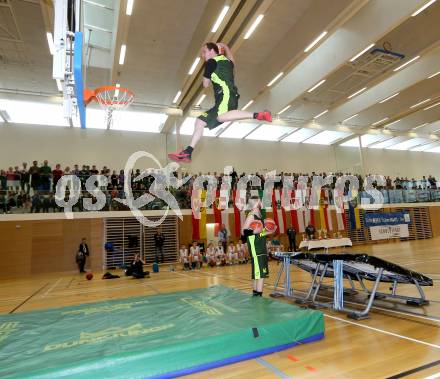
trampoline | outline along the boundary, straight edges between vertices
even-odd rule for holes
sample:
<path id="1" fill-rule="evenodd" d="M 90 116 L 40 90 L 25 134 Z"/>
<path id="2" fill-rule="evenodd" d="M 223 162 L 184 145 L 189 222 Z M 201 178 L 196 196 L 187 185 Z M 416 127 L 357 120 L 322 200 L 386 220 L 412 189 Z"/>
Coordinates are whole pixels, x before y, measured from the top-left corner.
<path id="1" fill-rule="evenodd" d="M 287 253 L 277 253 L 278 258 L 283 260 L 275 285 L 274 296 L 293 296 L 293 292 L 290 286 L 290 263 L 311 274 L 312 280 L 305 296 L 300 298 L 295 297 L 297 303 L 317 307 L 331 307 L 348 313 L 348 317 L 356 319 L 362 319 L 367 317 L 375 299 L 396 299 L 405 301 L 406 305 L 417 306 L 429 305 L 422 287 L 434 285 L 432 279 L 424 275 L 382 259 L 362 253 L 347 254 L 343 253 L 335 254 Z M 317 300 L 319 290 L 331 290 L 335 292 L 337 283 L 338 275 L 335 275 L 335 266 L 339 261 L 342 267 L 340 282 L 345 279 L 349 286 L 343 288 L 343 294 L 350 296 L 364 293 L 367 299 L 362 312 L 346 307 L 341 300 L 338 308 L 335 302 L 321 302 Z M 397 294 L 398 285 L 414 285 L 418 296 L 410 296 Z M 286 275 L 284 292 L 277 291 L 282 272 Z M 390 284 L 389 292 L 379 292 L 379 286 L 381 282 Z M 324 285 L 324 278 L 335 278 L 333 285 Z M 360 284 L 357 288 L 355 283 Z"/>

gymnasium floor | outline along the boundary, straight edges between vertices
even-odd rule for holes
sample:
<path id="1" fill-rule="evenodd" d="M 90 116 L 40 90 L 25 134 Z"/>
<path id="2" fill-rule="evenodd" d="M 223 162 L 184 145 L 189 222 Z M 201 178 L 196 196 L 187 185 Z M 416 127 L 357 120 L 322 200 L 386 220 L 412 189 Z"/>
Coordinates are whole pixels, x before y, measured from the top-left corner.
<path id="1" fill-rule="evenodd" d="M 412 316 L 401 314 L 398 307 L 392 311 L 373 309 L 369 320 L 352 321 L 343 314 L 325 310 L 326 335 L 324 340 L 243 362 L 196 374 L 192 378 L 378 378 L 396 377 L 413 378 L 439 378 L 440 366 L 440 291 L 437 285 L 440 280 L 440 238 L 408 242 L 381 244 L 353 248 L 352 251 L 369 253 L 426 274 L 434 279 L 434 287 L 426 288 L 426 294 L 431 304 L 421 309 L 413 308 L 409 310 L 420 314 Z M 180 267 L 174 272 L 167 271 L 168 267 L 163 267 L 160 273 L 151 275 L 150 279 L 140 280 L 124 277 L 114 280 L 101 280 L 98 272 L 92 281 L 86 281 L 84 277 L 74 273 L 38 275 L 29 278 L 0 280 L 0 310 L 1 314 L 22 312 L 134 296 L 150 295 L 201 288 L 221 284 L 248 292 L 250 287 L 250 266 L 236 266 L 210 269 L 204 268 L 198 271 L 183 272 Z M 292 273 L 294 290 L 304 290 L 310 281 L 310 276 L 294 267 Z M 271 262 L 271 278 L 266 282 L 265 296 L 269 296 L 278 268 L 276 262 Z M 413 373 L 407 372 L 414 369 Z"/>

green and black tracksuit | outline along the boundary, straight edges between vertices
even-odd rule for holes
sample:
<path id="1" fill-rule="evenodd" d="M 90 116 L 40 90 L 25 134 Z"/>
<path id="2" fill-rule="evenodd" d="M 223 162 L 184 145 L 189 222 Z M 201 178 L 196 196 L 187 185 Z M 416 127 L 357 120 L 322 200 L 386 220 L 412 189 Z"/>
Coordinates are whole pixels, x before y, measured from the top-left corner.
<path id="1" fill-rule="evenodd" d="M 217 119 L 218 116 L 232 110 L 236 110 L 238 107 L 239 94 L 234 82 L 234 63 L 231 61 L 223 55 L 219 55 L 205 62 L 204 77 L 211 80 L 213 86 L 215 102 L 215 106 L 198 117 L 206 123 L 209 129 L 213 129 L 222 124 Z"/>
<path id="2" fill-rule="evenodd" d="M 268 258 L 266 242 L 266 232 L 265 228 L 261 233 L 257 234 L 248 235 L 247 242 L 249 252 L 251 257 L 252 271 L 252 279 L 260 279 L 269 277 Z M 254 214 L 254 219 L 257 220 L 264 221 L 259 217 Z"/>

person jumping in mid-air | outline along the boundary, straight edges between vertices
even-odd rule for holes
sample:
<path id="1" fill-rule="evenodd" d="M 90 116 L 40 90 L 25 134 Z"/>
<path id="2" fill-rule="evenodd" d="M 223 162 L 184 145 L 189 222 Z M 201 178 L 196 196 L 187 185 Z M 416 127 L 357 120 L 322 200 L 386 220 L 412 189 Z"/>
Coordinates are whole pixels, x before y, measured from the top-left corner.
<path id="1" fill-rule="evenodd" d="M 272 116 L 270 112 L 266 111 L 254 113 L 240 110 L 237 110 L 239 97 L 238 90 L 234 82 L 234 59 L 228 46 L 223 43 L 215 43 L 209 42 L 202 46 L 201 55 L 205 61 L 205 65 L 203 77 L 203 87 L 207 88 L 212 81 L 215 101 L 215 106 L 199 116 L 196 120 L 195 127 L 191 142 L 189 146 L 180 152 L 167 154 L 170 159 L 177 162 L 191 162 L 191 156 L 194 149 L 201 138 L 205 127 L 213 129 L 225 122 L 235 121 L 249 119 L 272 122 Z M 223 50 L 224 54 L 219 54 L 219 48 Z"/>

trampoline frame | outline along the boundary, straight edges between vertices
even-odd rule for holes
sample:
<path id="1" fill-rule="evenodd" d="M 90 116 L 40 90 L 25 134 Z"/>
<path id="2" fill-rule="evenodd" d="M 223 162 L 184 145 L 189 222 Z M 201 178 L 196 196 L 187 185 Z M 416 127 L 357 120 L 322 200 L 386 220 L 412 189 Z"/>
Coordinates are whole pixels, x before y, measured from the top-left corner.
<path id="1" fill-rule="evenodd" d="M 335 287 L 324 283 L 324 278 L 334 278 L 333 264 L 334 260 L 342 260 L 343 278 L 347 280 L 349 287 L 343 287 L 344 295 L 353 296 L 362 293 L 366 295 L 366 300 L 363 304 L 355 302 L 360 306 L 365 305 L 361 311 L 344 306 L 339 311 L 345 312 L 349 318 L 358 320 L 367 318 L 375 300 L 393 299 L 404 300 L 409 306 L 423 306 L 429 304 L 424 292 L 422 286 L 432 286 L 432 280 L 423 275 L 403 268 L 386 261 L 363 254 L 334 254 L 286 253 L 278 253 L 277 257 L 283 260 L 276 279 L 272 296 L 277 297 L 283 296 L 293 298 L 295 302 L 313 308 L 330 308 L 335 309 L 335 303 L 318 301 L 319 294 L 321 290 L 333 291 Z M 290 268 L 291 264 L 309 273 L 312 279 L 305 296 L 295 295 L 290 282 Z M 419 297 L 401 295 L 397 295 L 398 284 L 410 284 L 416 286 Z M 380 282 L 391 283 L 390 292 L 382 292 L 378 290 Z M 284 293 L 278 290 L 279 285 L 283 272 L 285 273 L 284 286 Z M 367 264 L 376 270 L 363 270 L 355 264 Z M 374 282 L 372 288 L 368 288 L 366 281 Z M 355 282 L 360 283 L 357 288 Z"/>

